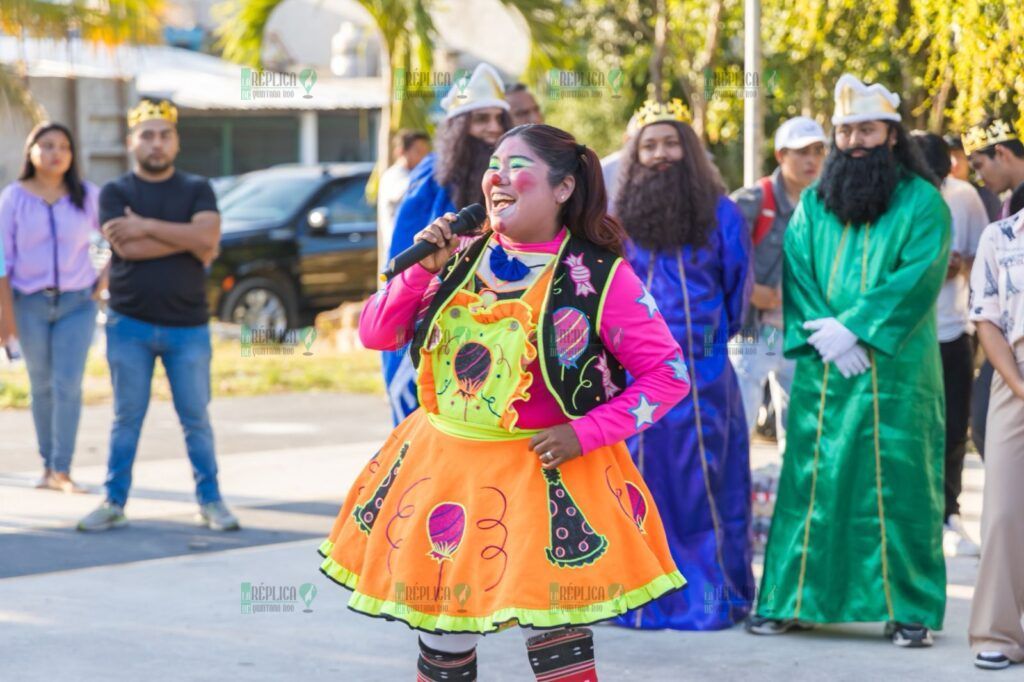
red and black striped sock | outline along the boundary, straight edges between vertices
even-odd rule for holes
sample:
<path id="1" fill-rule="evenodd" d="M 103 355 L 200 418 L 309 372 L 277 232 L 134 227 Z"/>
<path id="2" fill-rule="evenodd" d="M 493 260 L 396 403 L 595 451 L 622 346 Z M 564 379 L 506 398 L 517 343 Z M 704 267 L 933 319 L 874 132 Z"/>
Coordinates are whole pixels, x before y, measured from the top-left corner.
<path id="1" fill-rule="evenodd" d="M 589 628 L 563 628 L 530 638 L 527 642 L 527 652 L 537 682 L 597 682 L 597 677 L 594 656 L 593 633 Z"/>
<path id="2" fill-rule="evenodd" d="M 417 667 L 416 682 L 475 682 L 477 678 L 477 660 L 475 647 L 466 652 L 456 653 L 441 652 L 428 646 L 421 639 L 419 643 L 420 651 Z"/>

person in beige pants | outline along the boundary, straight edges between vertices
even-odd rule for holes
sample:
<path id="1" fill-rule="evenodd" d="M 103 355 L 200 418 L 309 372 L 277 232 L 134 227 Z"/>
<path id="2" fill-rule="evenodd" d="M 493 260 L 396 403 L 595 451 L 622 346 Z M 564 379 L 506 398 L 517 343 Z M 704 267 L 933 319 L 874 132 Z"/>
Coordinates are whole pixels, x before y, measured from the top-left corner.
<path id="1" fill-rule="evenodd" d="M 972 604 L 969 637 L 977 668 L 997 669 L 1024 662 L 1024 519 L 1024 353 L 1024 210 L 988 226 L 982 236 L 971 277 L 971 316 L 986 354 L 996 371 L 991 388 L 985 443 L 985 473 L 981 560 Z"/>

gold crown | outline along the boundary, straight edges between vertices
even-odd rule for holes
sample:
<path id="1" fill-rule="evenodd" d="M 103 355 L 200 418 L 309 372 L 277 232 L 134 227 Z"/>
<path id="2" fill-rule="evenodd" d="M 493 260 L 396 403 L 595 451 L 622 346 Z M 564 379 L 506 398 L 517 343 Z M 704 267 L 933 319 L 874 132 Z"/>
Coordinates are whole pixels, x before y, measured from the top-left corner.
<path id="1" fill-rule="evenodd" d="M 673 121 L 685 123 L 690 123 L 692 120 L 688 109 L 678 97 L 666 103 L 661 103 L 654 100 L 646 100 L 634 116 L 637 131 L 652 123 L 666 121 Z"/>
<path id="2" fill-rule="evenodd" d="M 176 125 L 178 118 L 178 111 L 176 107 L 168 101 L 164 100 L 157 102 L 150 100 L 142 100 L 137 106 L 129 111 L 127 117 L 127 121 L 129 130 L 133 128 L 140 123 L 151 120 L 165 120 Z"/>
<path id="3" fill-rule="evenodd" d="M 973 152 L 981 150 L 999 143 L 1018 139 L 1010 124 L 1001 119 L 996 119 L 987 127 L 980 124 L 972 126 L 961 137 L 965 155 L 970 156 Z"/>

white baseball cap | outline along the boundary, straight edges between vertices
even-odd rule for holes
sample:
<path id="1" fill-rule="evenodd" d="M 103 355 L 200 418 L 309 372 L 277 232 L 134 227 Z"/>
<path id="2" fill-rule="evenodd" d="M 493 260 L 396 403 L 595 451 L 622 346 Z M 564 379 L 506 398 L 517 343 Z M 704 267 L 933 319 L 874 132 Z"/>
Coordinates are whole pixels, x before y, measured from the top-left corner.
<path id="1" fill-rule="evenodd" d="M 801 149 L 815 143 L 826 143 L 827 139 L 824 131 L 820 124 L 808 117 L 799 116 L 786 120 L 777 130 L 775 136 L 775 150 L 780 151 L 784 149 Z"/>

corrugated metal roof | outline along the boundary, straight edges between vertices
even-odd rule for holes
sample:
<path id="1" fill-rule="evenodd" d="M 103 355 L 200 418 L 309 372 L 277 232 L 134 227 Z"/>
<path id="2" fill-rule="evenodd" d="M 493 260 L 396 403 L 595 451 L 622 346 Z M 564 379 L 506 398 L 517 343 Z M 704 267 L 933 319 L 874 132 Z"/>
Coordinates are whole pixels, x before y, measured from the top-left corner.
<path id="1" fill-rule="evenodd" d="M 242 99 L 242 67 L 214 56 L 167 46 L 124 46 L 111 47 L 77 41 L 28 40 L 21 42 L 10 36 L 0 36 L 0 63 L 14 64 L 24 60 L 29 75 L 36 77 L 134 78 L 139 94 L 168 97 L 181 107 L 200 110 L 298 110 L 377 109 L 385 105 L 388 98 L 381 78 L 342 79 L 320 72 L 307 97 L 301 84 L 294 88 L 264 88 L 250 99 Z"/>

